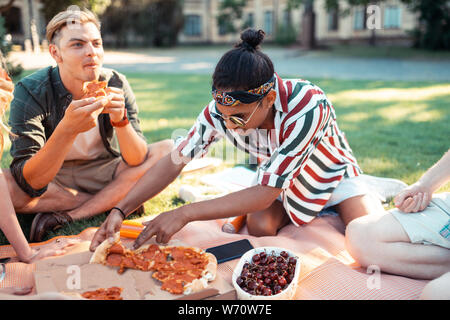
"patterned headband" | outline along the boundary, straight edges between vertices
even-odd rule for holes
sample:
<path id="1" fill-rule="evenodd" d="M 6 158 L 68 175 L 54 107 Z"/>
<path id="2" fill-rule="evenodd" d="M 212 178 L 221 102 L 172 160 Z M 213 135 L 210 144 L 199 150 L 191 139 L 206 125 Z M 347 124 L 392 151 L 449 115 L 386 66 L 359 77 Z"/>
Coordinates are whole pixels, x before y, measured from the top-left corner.
<path id="1" fill-rule="evenodd" d="M 215 101 L 220 104 L 226 106 L 235 106 L 240 103 L 249 104 L 257 101 L 262 99 L 275 85 L 275 75 L 270 80 L 260 86 L 256 88 L 245 91 L 238 91 L 226 92 L 217 90 L 213 85 L 212 88 L 212 95 Z"/>

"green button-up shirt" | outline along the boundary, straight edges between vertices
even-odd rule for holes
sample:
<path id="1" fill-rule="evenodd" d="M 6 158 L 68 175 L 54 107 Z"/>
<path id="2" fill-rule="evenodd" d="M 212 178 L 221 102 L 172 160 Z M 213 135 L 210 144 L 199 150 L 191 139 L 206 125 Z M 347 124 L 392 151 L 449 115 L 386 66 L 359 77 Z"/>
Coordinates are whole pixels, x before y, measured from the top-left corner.
<path id="1" fill-rule="evenodd" d="M 34 189 L 28 184 L 23 175 L 23 169 L 26 162 L 42 148 L 64 116 L 66 109 L 72 101 L 72 95 L 64 86 L 60 77 L 58 67 L 46 67 L 22 79 L 15 85 L 14 97 L 10 109 L 9 125 L 14 136 L 11 136 L 12 145 L 10 150 L 13 160 L 10 166 L 11 173 L 22 190 L 32 197 L 38 197 L 46 191 L 47 186 L 39 190 Z M 140 137 L 146 140 L 141 130 L 138 117 L 138 108 L 134 94 L 125 76 L 111 69 L 102 68 L 99 80 L 108 82 L 108 86 L 122 89 L 124 93 L 127 115 L 131 125 Z M 114 130 L 110 123 L 109 114 L 100 114 L 98 119 L 100 134 L 104 145 L 107 151 L 116 157 L 120 156 L 119 144 Z"/>

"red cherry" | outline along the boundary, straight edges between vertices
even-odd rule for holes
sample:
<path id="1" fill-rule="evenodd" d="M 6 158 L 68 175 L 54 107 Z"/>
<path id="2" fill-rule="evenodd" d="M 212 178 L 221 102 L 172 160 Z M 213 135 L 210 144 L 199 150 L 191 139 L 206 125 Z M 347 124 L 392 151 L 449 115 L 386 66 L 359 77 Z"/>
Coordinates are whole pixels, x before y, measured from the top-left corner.
<path id="1" fill-rule="evenodd" d="M 266 287 L 263 289 L 263 292 L 264 296 L 268 296 L 272 295 L 272 290 L 270 288 Z"/>
<path id="2" fill-rule="evenodd" d="M 252 290 L 256 289 L 257 285 L 257 284 L 256 282 L 252 280 L 253 281 L 249 281 L 248 283 L 248 287 L 251 291 Z"/>
<path id="3" fill-rule="evenodd" d="M 294 277 L 294 274 L 289 274 L 287 278 L 286 279 L 287 283 L 291 283 Z"/>
<path id="4" fill-rule="evenodd" d="M 278 282 L 280 286 L 284 287 L 287 283 L 287 281 L 284 276 L 280 276 L 278 279 Z"/>
<path id="5" fill-rule="evenodd" d="M 282 287 L 279 285 L 275 285 L 273 289 L 274 289 L 275 294 L 279 293 L 280 291 L 281 293 Z"/>
<path id="6" fill-rule="evenodd" d="M 267 257 L 265 256 L 263 257 L 261 257 L 260 260 L 260 264 L 262 265 L 266 265 L 267 263 Z"/>
<path id="7" fill-rule="evenodd" d="M 236 280 L 237 284 L 241 287 L 245 284 L 244 280 L 240 275 Z"/>

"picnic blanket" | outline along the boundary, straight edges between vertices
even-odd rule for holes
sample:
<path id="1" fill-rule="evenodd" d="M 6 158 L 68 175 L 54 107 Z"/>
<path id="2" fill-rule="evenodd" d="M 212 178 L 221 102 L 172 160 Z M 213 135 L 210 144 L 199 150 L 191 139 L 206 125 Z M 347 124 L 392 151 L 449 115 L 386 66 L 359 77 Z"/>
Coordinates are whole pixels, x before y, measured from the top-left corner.
<path id="1" fill-rule="evenodd" d="M 188 244 L 205 249 L 214 246 L 246 238 L 251 242 L 254 247 L 267 246 L 276 246 L 285 248 L 297 253 L 302 263 L 298 289 L 294 299 L 324 299 L 337 300 L 344 299 L 348 300 L 357 299 L 399 299 L 404 300 L 417 299 L 428 281 L 411 279 L 404 277 L 375 272 L 378 270 L 361 268 L 351 257 L 345 249 L 344 238 L 344 225 L 338 216 L 323 216 L 302 227 L 296 227 L 291 224 L 281 229 L 277 236 L 263 237 L 254 237 L 249 235 L 245 226 L 238 234 L 231 234 L 220 231 L 224 220 L 206 221 L 199 221 L 190 223 L 172 237 Z M 32 264 L 16 263 L 7 263 L 6 268 L 6 277 L 0 284 L 0 288 L 34 286 L 33 272 L 36 267 Z M 232 272 L 238 261 L 234 260 L 219 265 L 218 271 L 226 280 L 231 282 Z M 97 228 L 88 228 L 78 235 L 58 238 L 71 238 L 80 239 L 82 244 L 87 248 L 86 242 L 91 240 Z M 0 258 L 16 256 L 11 246 L 0 246 Z M 31 244 L 38 247 L 44 243 Z M 56 237 L 46 242 L 55 241 Z"/>

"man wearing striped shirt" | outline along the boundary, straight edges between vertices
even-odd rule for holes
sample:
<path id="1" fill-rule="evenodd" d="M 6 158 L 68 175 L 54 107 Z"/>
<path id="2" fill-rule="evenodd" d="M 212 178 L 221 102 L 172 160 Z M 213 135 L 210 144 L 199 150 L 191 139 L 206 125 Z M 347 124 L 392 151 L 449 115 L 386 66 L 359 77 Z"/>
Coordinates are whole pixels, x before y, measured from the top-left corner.
<path id="1" fill-rule="evenodd" d="M 90 246 L 93 251 L 103 240 L 119 230 L 123 217 L 140 204 L 157 194 L 176 178 L 186 164 L 192 159 L 205 155 L 212 144 L 224 138 L 230 140 L 237 148 L 263 160 L 257 173 L 256 185 L 216 199 L 194 203 L 160 214 L 150 222 L 145 223 L 146 227 L 135 241 L 135 249 L 155 234 L 157 241 L 163 243 L 190 221 L 216 219 L 247 214 L 247 225 L 249 233 L 256 236 L 275 235 L 280 228 L 291 222 L 298 226 L 310 222 L 325 208 L 335 206 L 345 224 L 358 217 L 382 209 L 381 203 L 375 202 L 357 178 L 361 172 L 344 135 L 338 127 L 334 110 L 331 103 L 320 88 L 305 80 L 283 80 L 275 73 L 271 59 L 258 49 L 265 32 L 248 29 L 241 34 L 242 42 L 223 56 L 217 65 L 213 77 L 212 100 L 202 111 L 187 137 L 176 140 L 176 147 L 171 154 L 162 159 L 139 180 L 132 191 L 121 201 L 96 234 Z"/>

